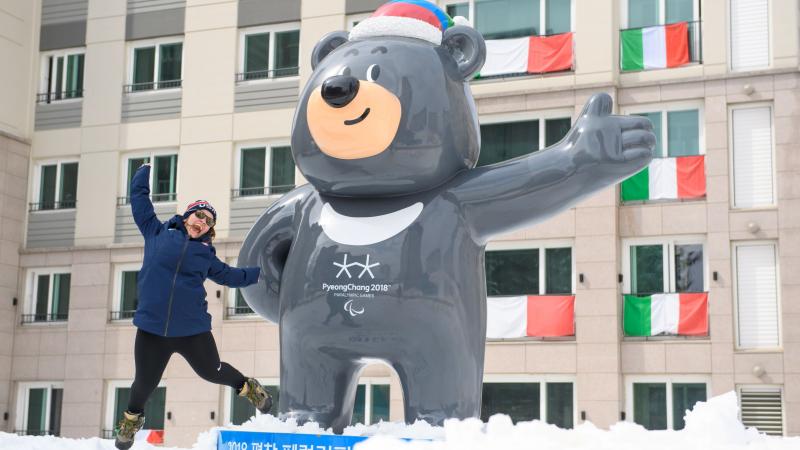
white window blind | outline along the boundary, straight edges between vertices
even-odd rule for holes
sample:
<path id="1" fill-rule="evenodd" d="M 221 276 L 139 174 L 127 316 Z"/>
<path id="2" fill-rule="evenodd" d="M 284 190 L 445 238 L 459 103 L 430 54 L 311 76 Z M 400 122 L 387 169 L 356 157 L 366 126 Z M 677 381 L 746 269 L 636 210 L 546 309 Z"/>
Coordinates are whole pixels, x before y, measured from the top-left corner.
<path id="1" fill-rule="evenodd" d="M 773 243 L 766 244 L 741 244 L 736 247 L 736 255 L 738 338 L 738 344 L 740 348 L 773 348 L 779 346 L 779 330 L 777 284 L 776 248 Z"/>
<path id="2" fill-rule="evenodd" d="M 770 62 L 769 47 L 769 25 L 768 0 L 731 0 L 731 68 L 735 71 L 750 70 L 769 67 Z"/>
<path id="3" fill-rule="evenodd" d="M 771 110 L 769 106 L 759 107 L 734 109 L 732 115 L 734 182 L 734 207 L 745 208 L 775 205 L 774 195 Z"/>
<path id="4" fill-rule="evenodd" d="M 743 425 L 751 427 L 755 427 L 765 434 L 783 436 L 782 415 L 782 396 L 780 388 L 742 388 L 740 391 L 741 413 L 741 418 Z"/>

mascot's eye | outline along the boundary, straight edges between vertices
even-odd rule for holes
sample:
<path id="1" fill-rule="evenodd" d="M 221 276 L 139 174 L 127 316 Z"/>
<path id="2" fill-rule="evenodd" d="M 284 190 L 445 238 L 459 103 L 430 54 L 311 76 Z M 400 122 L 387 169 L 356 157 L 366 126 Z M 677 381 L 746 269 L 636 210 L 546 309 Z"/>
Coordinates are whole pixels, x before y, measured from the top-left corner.
<path id="1" fill-rule="evenodd" d="M 350 76 L 351 72 L 349 67 L 345 66 L 338 72 L 338 75 L 349 76 Z"/>
<path id="2" fill-rule="evenodd" d="M 373 64 L 368 67 L 367 72 L 367 80 L 373 82 L 377 80 L 380 74 L 380 68 L 377 64 Z"/>

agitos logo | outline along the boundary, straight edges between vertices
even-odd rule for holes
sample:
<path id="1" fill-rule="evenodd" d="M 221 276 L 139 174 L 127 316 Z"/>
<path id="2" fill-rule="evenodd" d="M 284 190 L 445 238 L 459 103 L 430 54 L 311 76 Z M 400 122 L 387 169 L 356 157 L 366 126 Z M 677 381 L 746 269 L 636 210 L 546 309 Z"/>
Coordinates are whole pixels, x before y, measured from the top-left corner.
<path id="1" fill-rule="evenodd" d="M 343 254 L 343 260 L 341 263 L 333 262 L 333 265 L 340 268 L 340 269 L 336 276 L 337 280 L 343 273 L 346 274 L 348 279 L 354 278 L 350 271 L 350 267 L 359 267 L 362 269 L 356 278 L 361 279 L 365 274 L 369 274 L 371 279 L 375 278 L 371 270 L 371 269 L 380 265 L 380 263 L 374 263 L 370 264 L 370 258 L 367 254 L 365 263 L 353 262 L 348 263 L 348 254 Z"/>

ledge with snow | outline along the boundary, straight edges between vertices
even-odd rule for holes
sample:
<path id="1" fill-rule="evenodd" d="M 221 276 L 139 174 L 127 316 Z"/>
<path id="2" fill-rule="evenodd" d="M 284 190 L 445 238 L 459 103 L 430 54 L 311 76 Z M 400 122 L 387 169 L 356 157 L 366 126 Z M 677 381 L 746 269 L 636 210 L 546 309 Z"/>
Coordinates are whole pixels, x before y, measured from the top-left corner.
<path id="1" fill-rule="evenodd" d="M 564 449 L 577 450 L 602 449 L 627 450 L 659 450 L 663 449 L 700 450 L 795 450 L 800 449 L 800 437 L 772 437 L 745 426 L 738 420 L 738 401 L 733 391 L 698 404 L 685 417 L 685 429 L 678 431 L 648 431 L 632 422 L 620 422 L 603 431 L 587 421 L 571 430 L 562 429 L 540 421 L 524 422 L 513 424 L 507 415 L 494 415 L 486 424 L 477 419 L 449 420 L 441 427 L 433 427 L 421 421 L 411 425 L 384 422 L 369 426 L 357 425 L 346 428 L 342 436 L 337 436 L 313 423 L 299 426 L 291 420 L 281 421 L 270 415 L 258 416 L 240 426 L 214 428 L 199 435 L 192 450 L 345 450 L 349 447 L 353 450 L 472 450 Z M 47 436 L 20 436 L 0 432 L 0 450 L 22 449 L 31 450 L 114 450 L 113 441 L 98 438 L 84 439 L 70 439 Z M 137 441 L 131 450 L 179 450 L 154 446 L 144 441 Z M 261 437 L 246 444 L 229 440 L 236 433 Z M 269 440 L 278 435 L 291 441 Z"/>

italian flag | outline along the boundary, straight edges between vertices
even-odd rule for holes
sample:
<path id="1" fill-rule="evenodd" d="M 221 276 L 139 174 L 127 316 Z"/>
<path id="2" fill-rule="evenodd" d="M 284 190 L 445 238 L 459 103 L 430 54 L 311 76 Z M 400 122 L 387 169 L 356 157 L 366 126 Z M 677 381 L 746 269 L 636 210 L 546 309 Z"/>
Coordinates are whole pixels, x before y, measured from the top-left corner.
<path id="1" fill-rule="evenodd" d="M 661 199 L 682 199 L 699 198 L 706 195 L 704 155 L 670 158 L 654 158 L 646 168 L 621 183 L 621 193 L 622 201 L 654 200 Z"/>
<path id="2" fill-rule="evenodd" d="M 655 294 L 648 296 L 624 295 L 624 332 L 626 336 L 653 336 L 662 334 L 692 336 L 708 336 L 708 316 L 707 293 L 681 293 L 677 294 Z"/>
<path id="3" fill-rule="evenodd" d="M 542 296 L 487 297 L 487 338 L 495 339 L 529 337 L 543 337 L 574 336 L 574 295 L 546 295 Z"/>
<path id="4" fill-rule="evenodd" d="M 527 73 L 542 73 L 569 70 L 573 65 L 572 32 L 549 36 L 534 36 L 518 38 L 485 41 L 487 51 L 486 60 L 478 76 L 483 77 L 508 74 Z"/>
<path id="5" fill-rule="evenodd" d="M 163 430 L 154 430 L 144 429 L 137 432 L 134 437 L 134 440 L 138 442 L 147 442 L 151 444 L 163 444 L 164 442 L 163 436 L 164 432 Z"/>
<path id="6" fill-rule="evenodd" d="M 670 68 L 689 63 L 688 36 L 688 27 L 686 21 L 669 25 L 625 30 L 621 34 L 622 60 L 622 70 L 627 71 Z"/>

